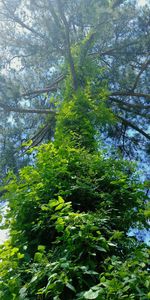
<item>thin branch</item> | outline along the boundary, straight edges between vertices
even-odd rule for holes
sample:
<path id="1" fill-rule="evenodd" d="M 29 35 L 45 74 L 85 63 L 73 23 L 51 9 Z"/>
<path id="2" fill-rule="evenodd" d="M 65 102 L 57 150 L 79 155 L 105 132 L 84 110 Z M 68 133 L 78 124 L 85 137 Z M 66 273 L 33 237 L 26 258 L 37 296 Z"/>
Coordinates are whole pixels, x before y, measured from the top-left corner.
<path id="1" fill-rule="evenodd" d="M 4 111 L 6 112 L 10 112 L 25 113 L 29 113 L 34 114 L 32 113 L 41 114 L 54 114 L 55 116 L 56 112 L 49 109 L 27 109 L 18 107 L 14 107 L 1 103 L 0 102 L 0 107 L 3 108 Z"/>
<path id="2" fill-rule="evenodd" d="M 39 130 L 31 139 L 33 143 L 38 139 L 39 139 L 39 138 L 43 133 L 44 131 L 45 133 L 45 129 L 47 129 L 49 125 L 48 122 L 44 127 Z"/>
<path id="3" fill-rule="evenodd" d="M 57 87 L 55 86 L 49 86 L 51 87 L 47 87 L 42 89 L 31 91 L 30 91 L 26 93 L 21 94 L 20 97 L 28 97 L 33 95 L 33 96 L 37 95 L 35 96 L 42 94 L 42 93 L 55 92 L 57 91 Z"/>
<path id="4" fill-rule="evenodd" d="M 150 140 L 150 135 L 148 134 L 136 125 L 128 120 L 127 120 L 120 116 L 116 115 L 116 117 L 120 120 L 126 125 L 132 128 L 136 131 L 143 135 L 145 137 L 149 140 Z"/>
<path id="5" fill-rule="evenodd" d="M 146 69 L 150 63 L 150 60 L 147 61 L 143 64 L 142 65 L 141 69 L 137 76 L 134 84 L 132 90 L 134 91 L 136 88 L 141 75 L 142 75 L 142 74 Z"/>
<path id="6" fill-rule="evenodd" d="M 55 24 L 61 31 L 61 26 L 59 18 L 56 13 L 52 3 L 51 0 L 48 0 L 49 5 L 49 9 L 53 18 L 55 22 Z"/>
<path id="7" fill-rule="evenodd" d="M 150 99 L 150 94 L 141 93 L 129 91 L 128 92 L 118 91 L 117 92 L 113 92 L 112 91 L 111 96 L 126 96 L 137 97 L 141 97 Z"/>
<path id="8" fill-rule="evenodd" d="M 117 0 L 113 1 L 112 5 L 112 9 L 114 9 L 120 6 L 124 1 L 125 0 Z"/>
<path id="9" fill-rule="evenodd" d="M 14 21 L 18 24 L 23 28 L 24 28 L 33 33 L 37 35 L 43 39 L 44 38 L 45 40 L 45 36 L 42 34 L 38 32 L 26 24 L 17 16 L 15 14 L 6 4 L 3 0 L 2 2 L 5 8 L 8 13 L 9 14 L 3 13 L 1 10 L 0 14 L 6 16 L 8 18 L 9 18 Z"/>
<path id="10" fill-rule="evenodd" d="M 10 58 L 6 59 L 6 60 L 5 64 L 9 64 L 9 66 L 14 59 L 25 58 L 33 56 L 33 54 L 24 55 L 22 54 L 23 55 L 19 54 L 21 55 L 16 55 Z"/>
<path id="11" fill-rule="evenodd" d="M 134 110 L 125 106 L 121 106 L 119 103 L 118 107 L 123 111 L 133 114 L 134 112 L 134 116 L 132 117 L 140 116 L 146 119 L 150 120 L 150 113 L 148 116 L 147 112 L 144 113 L 139 111 L 138 109 L 138 111 L 134 111 Z"/>
<path id="12" fill-rule="evenodd" d="M 20 97 L 24 97 L 37 95 L 44 93 L 52 92 L 56 92 L 57 91 L 57 87 L 58 83 L 62 81 L 65 77 L 66 76 L 62 74 L 62 75 L 59 76 L 50 86 L 45 88 L 32 91 L 27 92 L 20 95 Z"/>
<path id="13" fill-rule="evenodd" d="M 121 105 L 127 106 L 127 107 L 135 109 L 140 109 L 144 110 L 143 109 L 145 110 L 150 109 L 150 105 L 142 104 L 134 104 L 123 101 L 116 98 L 110 97 L 109 96 L 109 100 L 112 100 L 110 101 L 115 102 Z"/>
<path id="14" fill-rule="evenodd" d="M 115 52 L 119 53 L 119 51 L 130 46 L 136 45 L 138 41 L 137 40 L 132 42 L 131 42 L 127 44 L 124 44 L 114 48 L 111 48 L 101 52 L 95 52 L 89 53 L 89 56 L 99 56 L 112 55 L 113 57 L 114 53 Z"/>
<path id="15" fill-rule="evenodd" d="M 33 136 L 30 140 L 32 141 L 32 144 L 26 148 L 27 147 L 22 147 L 26 149 L 24 151 L 23 154 L 26 153 L 27 153 L 27 151 L 34 147 L 35 147 L 40 144 L 40 143 L 44 138 L 48 132 L 49 126 L 48 122 L 43 128 L 38 131 L 38 133 Z"/>

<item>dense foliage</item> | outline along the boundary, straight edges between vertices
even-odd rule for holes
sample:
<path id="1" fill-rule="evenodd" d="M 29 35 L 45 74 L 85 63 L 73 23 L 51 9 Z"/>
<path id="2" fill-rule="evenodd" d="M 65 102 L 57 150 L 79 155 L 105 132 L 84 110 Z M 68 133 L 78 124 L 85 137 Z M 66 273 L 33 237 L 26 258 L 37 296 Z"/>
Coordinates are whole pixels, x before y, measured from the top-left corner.
<path id="1" fill-rule="evenodd" d="M 113 122 L 112 114 L 103 101 L 103 96 L 98 106 L 98 101 L 86 92 L 87 88 L 75 90 L 66 82 L 65 100 L 62 104 L 56 123 L 55 141 L 35 148 L 31 151 L 35 156 L 32 165 L 23 168 L 16 177 L 12 172 L 7 179 L 8 183 L 5 188 L 7 190 L 8 208 L 6 215 L 6 226 L 10 232 L 10 240 L 5 242 L 1 247 L 0 277 L 1 296 L 4 300 L 39 299 L 149 299 L 149 278 L 148 269 L 149 251 L 145 244 L 141 244 L 134 238 L 128 237 L 128 232 L 131 227 L 143 228 L 148 226 L 147 220 L 148 212 L 145 205 L 148 199 L 144 192 L 143 186 L 138 182 L 138 178 L 134 171 L 134 167 L 130 162 L 114 157 L 108 157 L 108 153 L 100 148 L 100 139 L 98 139 L 98 128 L 105 125 L 104 114 Z"/>
<path id="2" fill-rule="evenodd" d="M 149 281 L 148 268 L 149 254 L 147 246 L 138 242 L 134 238 L 128 237 L 127 234 L 130 227 L 147 225 L 144 215 L 146 198 L 141 186 L 137 183 L 137 179 L 132 173 L 131 164 L 122 161 L 106 158 L 104 154 L 99 151 L 91 154 L 84 148 L 75 148 L 65 145 L 58 148 L 52 144 L 40 146 L 34 166 L 28 166 L 21 170 L 19 178 L 13 177 L 8 185 L 9 209 L 6 220 L 10 233 L 11 240 L 1 245 L 0 282 L 2 299 L 102 299 L 149 299 Z"/>
<path id="3" fill-rule="evenodd" d="M 95 33 L 90 25 L 90 32 L 77 30 L 78 34 L 82 36 L 82 42 L 77 40 L 75 47 L 71 49 L 67 18 L 63 11 L 62 1 L 58 0 L 53 8 L 53 2 L 49 1 L 52 15 L 59 29 L 56 42 L 60 45 L 64 36 L 66 43 L 66 56 L 59 60 L 62 69 L 66 71 L 61 88 L 61 93 L 57 92 L 57 97 L 51 98 L 55 114 L 51 113 L 50 117 L 54 124 L 53 131 L 53 141 L 36 147 L 33 141 L 26 146 L 28 155 L 31 155 L 30 163 L 15 174 L 11 171 L 5 180 L 5 198 L 7 202 L 7 208 L 4 227 L 8 229 L 10 237 L 0 248 L 0 297 L 4 300 L 50 300 L 77 299 L 118 300 L 122 299 L 145 300 L 150 299 L 149 262 L 149 247 L 134 237 L 129 237 L 129 229 L 134 228 L 147 228 L 149 215 L 148 202 L 148 196 L 145 192 L 145 186 L 141 184 L 134 165 L 129 161 L 125 161 L 121 153 L 109 151 L 104 143 L 103 137 L 108 128 L 117 126 L 118 118 L 108 103 L 108 98 L 110 94 L 108 81 L 105 76 L 106 69 L 96 60 L 89 59 L 88 51 L 93 47 Z M 89 14 L 85 14 L 87 24 L 93 22 L 100 12 L 98 1 L 94 1 L 93 12 L 89 19 Z M 84 1 L 77 1 L 78 6 Z M 72 1 L 68 1 L 69 5 L 73 5 Z M 52 35 L 55 28 L 51 27 Z M 61 31 L 62 23 L 65 29 Z M 109 7 L 111 14 L 113 9 Z M 15 15 L 15 7 L 13 11 Z"/>

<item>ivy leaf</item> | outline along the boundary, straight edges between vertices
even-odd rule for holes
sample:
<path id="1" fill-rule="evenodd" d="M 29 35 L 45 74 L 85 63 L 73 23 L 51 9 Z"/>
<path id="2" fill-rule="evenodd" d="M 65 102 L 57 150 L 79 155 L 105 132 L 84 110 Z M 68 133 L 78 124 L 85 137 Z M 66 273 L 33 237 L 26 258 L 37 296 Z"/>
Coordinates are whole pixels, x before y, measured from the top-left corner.
<path id="1" fill-rule="evenodd" d="M 101 252 L 107 252 L 105 248 L 104 250 L 104 248 L 99 246 L 95 246 L 96 249 Z"/>
<path id="2" fill-rule="evenodd" d="M 69 283 L 67 283 L 66 286 L 67 287 L 71 290 L 76 293 L 76 291 L 73 285 Z"/>
<path id="3" fill-rule="evenodd" d="M 96 299 L 99 295 L 99 291 L 93 291 L 91 288 L 90 290 L 84 293 L 84 298 L 87 299 Z"/>
<path id="4" fill-rule="evenodd" d="M 43 253 L 39 252 L 36 252 L 34 256 L 34 262 L 38 262 L 39 264 L 41 262 L 43 257 Z"/>
<path id="5" fill-rule="evenodd" d="M 26 295 L 27 297 L 27 288 L 26 287 L 22 287 L 19 292 L 20 298 L 22 300 L 27 300 Z"/>
<path id="6" fill-rule="evenodd" d="M 38 247 L 38 251 L 42 253 L 45 251 L 45 246 L 43 245 L 39 245 Z"/>

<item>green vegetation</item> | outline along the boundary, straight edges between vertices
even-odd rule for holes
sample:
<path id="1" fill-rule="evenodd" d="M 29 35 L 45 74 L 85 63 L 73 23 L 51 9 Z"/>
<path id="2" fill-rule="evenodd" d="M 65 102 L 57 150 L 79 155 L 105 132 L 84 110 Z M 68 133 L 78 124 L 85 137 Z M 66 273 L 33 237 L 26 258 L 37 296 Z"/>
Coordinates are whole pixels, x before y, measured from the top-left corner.
<path id="1" fill-rule="evenodd" d="M 133 174 L 129 163 L 112 159 L 108 159 L 99 151 L 91 154 L 87 149 L 64 146 L 57 148 L 52 144 L 40 146 L 34 168 L 33 166 L 22 169 L 18 178 L 13 178 L 8 186 L 9 208 L 6 221 L 11 237 L 10 241 L 1 246 L 0 278 L 1 299 L 7 299 L 96 299 L 149 299 L 149 278 L 148 271 L 149 251 L 146 245 L 137 242 L 135 238 L 128 237 L 127 233 L 130 226 L 141 226 L 146 224 L 144 217 L 144 209 L 145 195 Z"/>
<path id="2" fill-rule="evenodd" d="M 96 100 L 86 93 L 86 89 L 74 91 L 71 87 L 69 97 L 63 103 L 56 124 L 56 132 L 55 141 L 32 149 L 36 154 L 33 165 L 25 167 L 19 172 L 19 176 L 10 174 L 9 184 L 5 187 L 8 191 L 6 197 L 9 203 L 6 219 L 6 225 L 10 231 L 10 240 L 1 246 L 2 259 L 0 264 L 1 288 L 1 298 L 5 300 L 18 299 L 122 299 L 148 299 L 149 293 L 148 259 L 149 253 L 146 246 L 127 236 L 129 228 L 146 226 L 145 204 L 147 200 L 142 185 L 138 183 L 138 179 L 134 172 L 134 168 L 131 163 L 112 157 L 108 158 L 106 153 L 100 148 L 96 134 L 98 128 L 103 125 L 102 119 L 105 114 L 112 120 L 112 114 L 101 99 L 99 106 L 95 104 Z"/>
<path id="3" fill-rule="evenodd" d="M 107 102 L 110 94 L 108 82 L 105 77 L 105 68 L 99 65 L 98 61 L 89 59 L 88 51 L 93 45 L 93 40 L 97 34 L 93 29 L 86 33 L 82 41 L 71 47 L 66 18 L 61 1 L 57 0 L 57 12 L 50 1 L 49 3 L 53 17 L 59 29 L 64 25 L 64 31 L 59 30 L 66 42 L 66 50 L 65 61 L 61 62 L 61 68 L 66 71 L 60 94 L 50 100 L 53 104 L 54 126 L 53 141 L 34 147 L 27 146 L 29 155 L 31 154 L 30 164 L 19 170 L 17 174 L 10 172 L 5 181 L 5 198 L 7 202 L 7 210 L 5 218 L 5 228 L 9 229 L 10 239 L 0 246 L 0 299 L 7 300 L 72 300 L 96 299 L 101 300 L 145 300 L 150 299 L 149 257 L 150 251 L 147 245 L 128 235 L 130 228 L 148 228 L 148 197 L 145 192 L 145 186 L 140 183 L 134 164 L 124 159 L 120 153 L 111 154 L 104 143 L 102 136 L 108 128 L 116 126 L 119 118 Z M 95 5 L 93 9 L 98 7 L 97 1 L 92 1 Z M 97 16 L 92 14 L 91 21 Z M 29 143 L 34 146 L 33 140 Z M 112 10 L 108 3 L 108 9 Z"/>

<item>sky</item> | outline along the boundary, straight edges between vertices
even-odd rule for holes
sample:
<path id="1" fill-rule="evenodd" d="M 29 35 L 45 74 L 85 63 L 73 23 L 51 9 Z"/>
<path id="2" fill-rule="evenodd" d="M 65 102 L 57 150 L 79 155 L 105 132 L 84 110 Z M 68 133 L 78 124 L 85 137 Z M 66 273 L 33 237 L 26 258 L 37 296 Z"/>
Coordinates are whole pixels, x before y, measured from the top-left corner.
<path id="1" fill-rule="evenodd" d="M 150 0 L 137 0 L 138 5 L 141 5 L 142 6 L 146 4 L 150 4 Z"/>
<path id="2" fill-rule="evenodd" d="M 8 237 L 8 233 L 7 230 L 0 230 L 0 244 L 4 244 L 3 243 L 6 239 Z"/>

